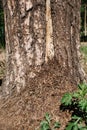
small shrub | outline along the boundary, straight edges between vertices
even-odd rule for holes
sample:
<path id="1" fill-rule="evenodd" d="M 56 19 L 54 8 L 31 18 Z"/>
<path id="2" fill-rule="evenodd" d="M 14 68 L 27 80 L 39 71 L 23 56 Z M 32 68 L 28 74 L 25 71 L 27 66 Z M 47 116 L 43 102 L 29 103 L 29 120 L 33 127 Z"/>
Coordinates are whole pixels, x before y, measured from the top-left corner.
<path id="1" fill-rule="evenodd" d="M 87 84 L 83 83 L 83 84 L 78 85 L 78 89 L 77 91 L 72 93 L 68 93 L 64 94 L 64 97 L 63 95 L 61 102 L 63 110 L 64 108 L 67 109 L 74 111 L 72 113 L 72 115 L 71 120 L 66 127 L 65 130 L 87 130 L 87 125 L 86 127 L 87 121 Z"/>
<path id="2" fill-rule="evenodd" d="M 53 120 L 52 120 L 50 115 L 47 113 L 45 115 L 45 120 L 41 121 L 40 126 L 40 130 L 57 130 L 55 129 L 60 128 L 60 123 L 55 121 L 54 123 Z"/>

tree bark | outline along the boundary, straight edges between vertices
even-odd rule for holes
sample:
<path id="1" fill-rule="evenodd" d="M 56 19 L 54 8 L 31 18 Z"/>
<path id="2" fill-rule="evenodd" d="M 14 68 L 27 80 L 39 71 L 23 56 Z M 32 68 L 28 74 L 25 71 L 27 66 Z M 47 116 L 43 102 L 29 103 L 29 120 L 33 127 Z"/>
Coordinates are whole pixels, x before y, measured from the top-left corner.
<path id="1" fill-rule="evenodd" d="M 68 81 L 68 82 L 76 84 L 83 80 L 81 75 L 79 62 L 78 55 L 78 49 L 80 41 L 79 37 L 80 25 L 80 1 L 78 0 L 73 1 L 67 0 L 28 0 L 30 1 L 24 0 L 17 1 L 13 0 L 3 0 L 4 11 L 5 17 L 5 23 L 6 45 L 6 64 L 7 68 L 6 75 L 6 83 L 4 92 L 7 94 L 11 94 L 11 93 L 15 87 L 15 91 L 19 92 L 27 86 L 27 81 L 29 82 L 33 79 L 37 77 L 39 75 L 36 73 L 40 73 L 44 66 L 48 66 L 51 62 L 55 64 L 55 68 L 57 68 L 56 73 L 59 73 L 59 70 L 62 75 L 61 81 L 64 79 L 66 83 L 66 77 Z"/>

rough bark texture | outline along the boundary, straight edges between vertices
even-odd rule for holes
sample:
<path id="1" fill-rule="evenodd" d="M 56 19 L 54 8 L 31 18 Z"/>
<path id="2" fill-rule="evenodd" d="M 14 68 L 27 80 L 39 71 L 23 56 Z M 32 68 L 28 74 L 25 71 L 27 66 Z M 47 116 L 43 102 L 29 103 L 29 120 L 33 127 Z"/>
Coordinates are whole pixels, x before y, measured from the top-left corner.
<path id="1" fill-rule="evenodd" d="M 79 42 L 79 34 L 80 16 L 80 1 L 74 0 L 76 1 L 63 0 L 65 1 L 57 0 L 58 1 L 53 0 L 51 3 L 52 13 L 52 18 L 54 25 L 53 23 L 53 28 L 54 36 L 53 34 L 54 40 L 55 56 L 59 63 L 66 71 L 68 75 L 72 80 L 77 82 L 78 81 L 80 77 L 79 70 L 79 61 L 78 56 Z"/>
<path id="2" fill-rule="evenodd" d="M 5 19 L 6 27 L 5 25 L 6 31 L 6 52 L 7 52 L 6 56 L 7 67 L 6 80 L 6 84 L 7 88 L 6 89 L 6 93 L 12 92 L 11 91 L 11 89 L 15 87 L 16 87 L 18 92 L 20 91 L 20 88 L 24 88 L 26 85 L 26 73 L 28 69 L 29 71 L 29 77 L 32 78 L 35 76 L 35 73 L 32 71 L 37 68 L 34 68 L 43 64 L 45 59 L 45 42 L 46 28 L 45 9 L 46 9 L 45 5 L 45 1 L 29 1 L 25 0 L 17 1 L 12 0 L 14 1 L 9 0 L 11 1 L 5 1 L 4 5 L 5 15 Z M 9 89 L 8 87 L 9 85 Z"/>

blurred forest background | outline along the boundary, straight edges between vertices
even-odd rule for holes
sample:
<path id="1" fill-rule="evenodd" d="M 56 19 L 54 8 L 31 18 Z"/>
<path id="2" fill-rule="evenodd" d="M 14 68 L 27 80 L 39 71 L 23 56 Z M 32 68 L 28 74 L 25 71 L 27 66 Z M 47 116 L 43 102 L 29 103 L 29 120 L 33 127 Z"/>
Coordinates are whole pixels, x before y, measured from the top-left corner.
<path id="1" fill-rule="evenodd" d="M 80 33 L 81 35 L 80 34 L 81 42 L 87 42 L 87 0 L 82 0 L 81 5 L 81 28 Z"/>
<path id="2" fill-rule="evenodd" d="M 5 47 L 5 36 L 4 23 L 4 14 L 3 9 L 2 0 L 0 0 L 0 48 L 4 47 L 3 48 Z"/>

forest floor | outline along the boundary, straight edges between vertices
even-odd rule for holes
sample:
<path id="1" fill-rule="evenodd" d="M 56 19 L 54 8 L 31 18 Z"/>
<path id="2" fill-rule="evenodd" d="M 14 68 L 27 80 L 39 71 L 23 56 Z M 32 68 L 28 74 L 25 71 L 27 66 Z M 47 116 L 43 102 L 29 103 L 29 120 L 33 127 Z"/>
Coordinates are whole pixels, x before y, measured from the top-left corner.
<path id="1" fill-rule="evenodd" d="M 64 93 L 68 91 L 69 92 L 71 92 L 75 90 L 75 88 L 68 84 L 67 83 L 67 82 L 61 80 L 59 82 L 58 78 L 60 79 L 62 78 L 61 71 L 57 76 L 56 71 L 58 71 L 58 66 L 50 65 L 50 67 L 45 68 L 38 74 L 38 78 L 32 79 L 27 85 L 32 84 L 32 88 L 27 87 L 26 89 L 19 94 L 14 93 L 16 94 L 10 96 L 9 99 L 4 98 L 0 100 L 0 130 L 39 130 L 40 123 L 44 118 L 45 113 L 49 113 L 54 121 L 58 121 L 61 123 L 61 127 L 57 130 L 64 130 L 64 129 L 71 117 L 71 115 L 68 110 L 66 111 L 62 111 L 60 108 L 61 103 L 60 101 Z M 81 62 L 84 67 L 85 72 L 87 72 L 87 44 L 81 46 Z M 3 62 L 3 64 L 0 71 L 1 78 L 1 80 L 4 75 L 5 66 L 3 61 L 5 60 L 6 59 L 2 58 L 1 57 L 3 57 L 3 52 L 1 52 L 1 56 L 2 55 L 0 58 L 1 60 L 0 60 L 0 64 Z M 63 86 L 58 86 L 58 84 L 66 84 Z M 45 81 L 48 80 L 48 83 Z M 67 79 L 65 80 L 67 81 Z"/>

